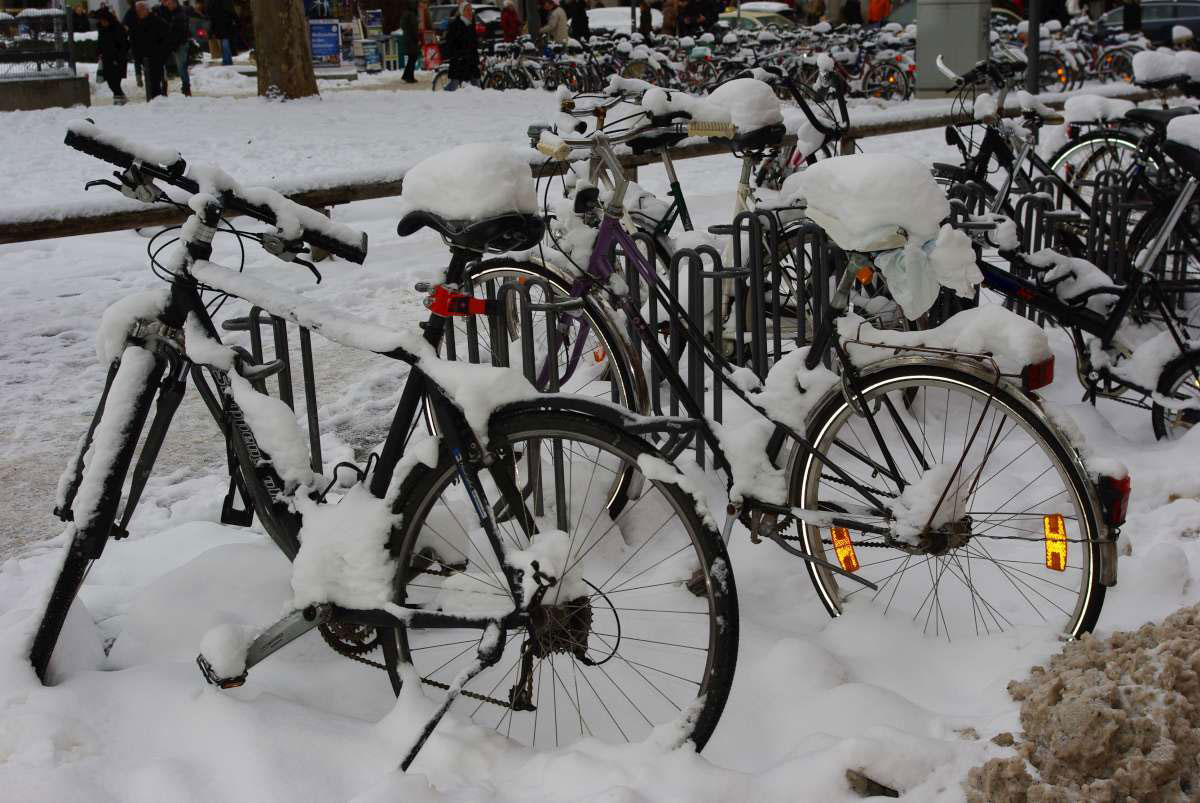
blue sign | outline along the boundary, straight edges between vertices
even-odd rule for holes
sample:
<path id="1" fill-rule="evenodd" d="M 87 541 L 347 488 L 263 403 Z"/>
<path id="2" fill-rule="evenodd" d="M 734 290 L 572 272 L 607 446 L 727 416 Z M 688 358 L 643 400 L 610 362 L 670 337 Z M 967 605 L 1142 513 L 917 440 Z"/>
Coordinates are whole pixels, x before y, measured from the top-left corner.
<path id="1" fill-rule="evenodd" d="M 340 68 L 342 61 L 341 26 L 338 20 L 309 20 L 309 27 L 312 57 L 314 68 L 329 67 Z"/>
<path id="2" fill-rule="evenodd" d="M 381 43 L 375 40 L 371 40 L 367 39 L 362 42 L 364 61 L 366 72 L 377 72 L 382 71 L 383 67 L 382 52 Z"/>
<path id="3" fill-rule="evenodd" d="M 364 20 L 364 24 L 366 36 L 373 38 L 383 35 L 383 21 L 382 10 L 378 9 L 367 9 L 362 12 Z"/>

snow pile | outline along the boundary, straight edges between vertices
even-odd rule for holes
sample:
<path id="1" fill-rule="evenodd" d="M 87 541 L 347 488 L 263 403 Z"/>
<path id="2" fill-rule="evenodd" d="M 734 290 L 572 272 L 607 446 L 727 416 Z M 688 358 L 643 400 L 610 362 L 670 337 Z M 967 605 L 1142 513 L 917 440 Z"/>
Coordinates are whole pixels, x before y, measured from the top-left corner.
<path id="1" fill-rule="evenodd" d="M 802 198 L 807 201 L 808 213 L 843 249 L 862 251 L 886 250 L 903 246 L 906 238 L 898 233 L 897 228 L 922 242 L 936 236 L 942 220 L 949 215 L 949 206 L 944 194 L 933 179 L 928 166 L 906 156 L 895 154 L 858 154 L 823 160 L 789 177 L 781 188 L 781 198 L 792 201 Z"/>
<path id="2" fill-rule="evenodd" d="M 1070 303 L 1088 294 L 1082 301 L 1092 311 L 1106 315 L 1118 298 L 1122 288 L 1115 285 L 1108 275 L 1088 261 L 1063 255 L 1050 249 L 1044 249 L 1026 257 L 1026 261 L 1035 267 L 1048 268 L 1040 277 L 1040 282 L 1052 285 L 1059 300 Z"/>
<path id="3" fill-rule="evenodd" d="M 1200 115 L 1187 115 L 1170 120 L 1167 127 L 1167 136 L 1169 140 L 1200 150 Z"/>
<path id="4" fill-rule="evenodd" d="M 727 112 L 731 120 L 740 132 L 747 132 L 772 125 L 782 124 L 783 120 L 779 99 L 769 85 L 762 81 L 752 78 L 740 78 L 722 84 L 707 97 L 708 101 Z"/>
<path id="5" fill-rule="evenodd" d="M 1178 44 L 1188 43 L 1194 39 L 1194 34 L 1190 28 L 1180 25 L 1174 25 L 1172 28 L 1172 42 Z"/>
<path id="6" fill-rule="evenodd" d="M 973 117 L 977 120 L 987 120 L 996 116 L 998 109 L 998 105 L 996 100 L 990 93 L 981 93 L 977 95 L 973 104 Z"/>
<path id="7" fill-rule="evenodd" d="M 1021 705 L 1020 722 L 1023 729 L 1015 757 L 993 759 L 970 772 L 966 784 L 969 803 L 998 803 L 1032 801 L 1194 801 L 1200 781 L 1200 608 L 1191 606 L 1167 617 L 1161 624 L 1147 624 L 1133 632 L 1119 632 L 1104 641 L 1087 635 L 1065 646 L 1062 653 L 1051 658 L 1048 667 L 1034 666 L 1027 680 L 1009 684 L 1009 692 Z M 1025 762 L 1037 770 L 1038 780 L 1034 781 Z M 1010 734 L 1000 734 L 999 742 L 1009 742 Z"/>
<path id="8" fill-rule="evenodd" d="M 673 112 L 686 112 L 695 120 L 700 121 L 722 123 L 731 121 L 731 116 L 728 110 L 707 98 L 702 98 L 678 91 L 662 89 L 658 87 L 649 87 L 643 95 L 641 102 L 642 108 L 654 115 L 663 115 Z M 622 79 L 623 83 L 630 79 Z"/>
<path id="9" fill-rule="evenodd" d="M 1066 98 L 1064 109 L 1064 117 L 1068 123 L 1087 123 L 1122 119 L 1127 111 L 1134 108 L 1135 104 L 1126 100 L 1115 98 L 1108 98 L 1098 95 L 1082 94 Z"/>
<path id="10" fill-rule="evenodd" d="M 228 623 L 224 623 L 214 627 L 206 632 L 200 643 L 200 651 L 218 678 L 235 678 L 243 674 L 246 668 L 246 651 L 256 635 L 254 629 Z"/>
<path id="11" fill-rule="evenodd" d="M 1187 61 L 1176 59 L 1176 52 L 1166 48 L 1160 48 L 1156 50 L 1146 50 L 1134 54 L 1132 63 L 1135 83 L 1154 83 L 1189 76 L 1189 66 Z"/>
<path id="12" fill-rule="evenodd" d="M 853 362 L 860 366 L 891 357 L 897 349 L 920 347 L 951 350 L 966 354 L 990 354 L 1005 373 L 1016 373 L 1026 366 L 1048 360 L 1052 355 L 1046 332 L 1037 324 L 998 305 L 988 304 L 958 312 L 941 325 L 927 330 L 905 331 L 875 328 L 858 316 L 850 314 L 838 320 L 838 328 L 843 340 L 859 340 L 864 342 L 846 344 Z"/>
<path id="13" fill-rule="evenodd" d="M 915 545 L 919 544 L 921 534 L 928 528 L 936 529 L 960 520 L 966 511 L 968 498 L 973 490 L 972 484 L 959 479 L 960 475 L 965 478 L 967 473 L 965 469 L 961 470 L 956 462 L 934 464 L 916 481 L 907 486 L 893 504 L 893 513 L 895 518 L 894 533 L 899 540 Z"/>
<path id="14" fill-rule="evenodd" d="M 414 166 L 405 174 L 401 200 L 402 214 L 420 210 L 434 213 L 453 220 L 476 220 L 512 212 L 533 213 L 537 211 L 536 190 L 527 159 L 521 152 L 506 146 L 480 143 L 457 146 L 428 158 Z"/>

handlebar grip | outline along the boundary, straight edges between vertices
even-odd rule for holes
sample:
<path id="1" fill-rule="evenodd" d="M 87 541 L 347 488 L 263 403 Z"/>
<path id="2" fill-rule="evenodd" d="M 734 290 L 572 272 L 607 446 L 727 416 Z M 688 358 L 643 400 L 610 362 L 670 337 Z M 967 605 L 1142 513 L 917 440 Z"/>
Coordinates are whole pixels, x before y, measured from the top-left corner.
<path id="1" fill-rule="evenodd" d="M 164 173 L 174 176 L 182 176 L 186 168 L 186 163 L 177 151 L 149 146 L 136 145 L 101 130 L 89 119 L 69 124 L 64 143 L 69 146 L 94 157 L 126 169 L 136 161 L 159 167 Z"/>
<path id="2" fill-rule="evenodd" d="M 306 228 L 302 239 L 314 247 L 321 248 L 329 253 L 356 264 L 361 264 L 365 261 L 368 250 L 368 236 L 365 232 L 361 232 L 361 242 L 356 245 L 348 243 L 342 240 L 333 238 Z"/>
<path id="3" fill-rule="evenodd" d="M 561 143 L 557 145 L 552 145 L 544 142 L 540 142 L 535 146 L 538 151 L 556 161 L 566 161 L 569 157 L 571 149 L 567 144 Z"/>
<path id="4" fill-rule="evenodd" d="M 689 136 L 713 137 L 734 140 L 737 135 L 737 127 L 731 122 L 720 122 L 689 120 L 687 124 L 687 132 Z"/>
<path id="5" fill-rule="evenodd" d="M 129 168 L 134 160 L 133 155 L 114 147 L 110 146 L 84 135 L 68 130 L 64 142 L 68 146 L 106 162 L 125 169 Z"/>

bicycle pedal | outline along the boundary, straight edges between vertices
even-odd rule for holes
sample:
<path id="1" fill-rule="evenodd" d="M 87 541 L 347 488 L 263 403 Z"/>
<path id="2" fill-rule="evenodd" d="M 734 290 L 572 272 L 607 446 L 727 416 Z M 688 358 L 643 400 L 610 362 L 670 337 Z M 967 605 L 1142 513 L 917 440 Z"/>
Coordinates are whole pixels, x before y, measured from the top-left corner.
<path id="1" fill-rule="evenodd" d="M 244 685 L 247 678 L 247 672 L 235 677 L 219 677 L 215 671 L 203 654 L 198 654 L 196 660 L 201 672 L 207 683 L 214 685 L 222 689 L 227 689 L 236 688 Z"/>

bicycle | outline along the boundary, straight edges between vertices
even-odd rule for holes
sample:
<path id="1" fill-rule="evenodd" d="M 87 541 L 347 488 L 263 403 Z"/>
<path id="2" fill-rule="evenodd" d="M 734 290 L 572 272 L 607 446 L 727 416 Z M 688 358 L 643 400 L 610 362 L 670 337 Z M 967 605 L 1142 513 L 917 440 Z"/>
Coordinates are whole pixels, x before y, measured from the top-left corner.
<path id="1" fill-rule="evenodd" d="M 663 456 L 672 459 L 699 441 L 724 475 L 731 500 L 724 535 L 728 539 L 735 518 L 750 531 L 752 540 L 770 540 L 804 560 L 824 607 L 835 617 L 857 602 L 911 615 L 924 632 L 984 635 L 1032 621 L 1049 622 L 1048 610 L 1068 638 L 1094 626 L 1106 587 L 1116 581 L 1114 529 L 1122 519 L 1129 477 L 1103 475 L 1094 485 L 1074 450 L 1029 394 L 1047 380 L 1047 364 L 1023 369 L 1023 391 L 1008 381 L 990 357 L 960 355 L 919 345 L 929 332 L 909 333 L 899 340 L 846 319 L 851 290 L 872 264 L 873 253 L 852 250 L 809 348 L 796 350 L 778 363 L 755 393 L 730 377 L 731 367 L 723 352 L 713 347 L 699 322 L 690 319 L 621 224 L 624 181 L 613 147 L 637 135 L 633 133 L 540 141 L 539 150 L 555 159 L 567 159 L 572 149 L 588 148 L 618 182 L 605 207 L 591 261 L 578 271 L 589 292 L 606 295 L 623 314 L 686 415 L 673 433 L 664 433 Z M 634 295 L 609 256 L 614 244 L 625 254 L 654 304 L 667 311 L 712 375 L 761 419 L 762 427 L 730 433 L 711 424 L 702 401 L 695 400 L 642 309 L 647 297 Z M 896 513 L 919 488 L 930 490 L 931 508 L 941 512 L 952 487 L 972 487 L 970 511 L 924 519 L 920 534 L 900 532 Z M 1055 539 L 1069 520 L 1069 543 L 1085 545 L 1065 580 L 1026 591 L 1036 569 L 1057 572 L 1068 564 L 1041 552 L 1045 538 Z M 1037 482 L 1039 499 L 1017 511 L 1002 510 L 1032 487 Z M 858 365 L 851 352 L 877 339 L 880 352 Z M 1000 451 L 1000 465 L 980 483 L 984 465 Z M 914 566 L 922 578 L 901 589 L 903 579 Z M 1017 597 L 1001 603 L 987 597 L 998 589 Z M 1032 510 L 1042 504 L 1063 505 L 1065 513 Z M 949 444 L 963 453 L 948 456 L 931 444 Z M 838 373 L 820 367 L 827 348 Z M 1006 488 L 990 487 L 987 502 L 975 495 L 997 480 Z M 1038 551 L 1021 553 L 1019 543 L 1038 543 Z M 977 532 L 982 542 L 996 537 L 996 544 L 970 546 Z M 982 426 L 989 414 L 1004 419 Z M 1038 463 L 1027 474 L 1021 461 Z"/>
<path id="2" fill-rule="evenodd" d="M 513 371 L 472 368 L 469 374 L 435 356 L 449 318 L 470 315 L 502 319 L 505 304 L 481 302 L 455 290 L 469 261 L 537 242 L 545 224 L 536 214 L 497 215 L 459 227 L 433 213 L 413 212 L 406 220 L 439 229 L 452 246 L 445 282 L 429 290 L 430 315 L 420 335 L 389 331 L 208 261 L 213 237 L 226 209 L 276 227 L 261 238 L 273 252 L 293 259 L 307 243 L 357 263 L 366 257 L 366 238 L 263 189 L 247 191 L 210 170 L 189 178 L 184 160 L 110 136 L 88 122 L 70 127 L 66 144 L 123 169 L 107 185 L 143 201 L 165 201 L 159 181 L 187 192 L 192 215 L 183 226 L 166 293 L 124 308 L 124 347 L 113 364 L 91 428 L 65 473 L 57 508 L 69 531 L 65 560 L 29 653 L 34 670 L 43 679 L 72 599 L 109 540 L 122 538 L 190 377 L 229 448 L 233 519 L 245 526 L 254 515 L 281 551 L 295 561 L 293 610 L 252 640 L 242 653 L 204 652 L 196 659 L 206 680 L 225 689 L 243 684 L 250 667 L 314 628 L 343 655 L 386 670 L 396 694 L 415 682 L 441 699 L 399 765 L 406 770 L 450 706 L 486 726 L 533 745 L 577 738 L 638 739 L 665 722 L 677 722 L 679 739 L 702 748 L 716 726 L 733 680 L 738 632 L 736 588 L 723 543 L 690 493 L 659 468 L 658 453 L 644 438 L 657 425 L 582 396 L 540 396 Z M 224 345 L 200 294 L 211 292 L 239 298 L 348 347 L 371 352 L 412 366 L 385 442 L 365 466 L 339 465 L 358 479 L 345 488 L 314 473 L 290 409 L 259 391 L 280 363 L 256 364 L 246 353 Z M 143 430 L 147 432 L 121 515 L 121 492 Z M 348 533 L 359 539 L 357 559 L 337 546 Z M 436 439 L 421 441 L 417 431 L 423 418 Z M 382 663 L 365 658 L 374 649 L 382 650 Z"/>

